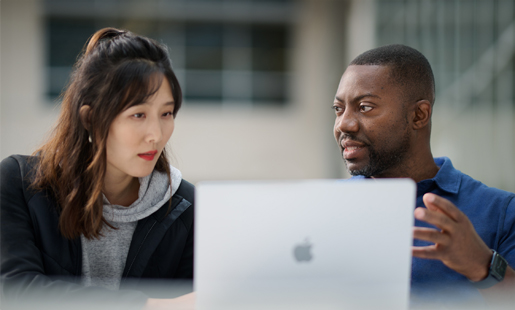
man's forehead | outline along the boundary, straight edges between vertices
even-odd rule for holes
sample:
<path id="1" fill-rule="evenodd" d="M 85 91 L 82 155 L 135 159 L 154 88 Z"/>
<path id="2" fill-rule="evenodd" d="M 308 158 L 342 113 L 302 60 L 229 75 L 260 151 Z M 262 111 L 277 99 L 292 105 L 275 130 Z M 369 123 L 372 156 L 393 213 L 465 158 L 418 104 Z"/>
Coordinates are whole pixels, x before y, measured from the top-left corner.
<path id="1" fill-rule="evenodd" d="M 377 76 L 383 76 L 388 77 L 390 73 L 391 69 L 390 66 L 386 65 L 349 65 L 345 71 L 342 77 L 342 79 L 346 76 L 351 75 L 355 77 L 372 75 Z"/>
<path id="2" fill-rule="evenodd" d="M 380 65 L 349 65 L 341 78 L 339 86 L 339 90 L 344 88 L 348 90 L 353 89 L 360 87 L 374 88 L 378 86 L 383 86 L 391 82 L 390 75 L 390 69 L 388 66 Z"/>

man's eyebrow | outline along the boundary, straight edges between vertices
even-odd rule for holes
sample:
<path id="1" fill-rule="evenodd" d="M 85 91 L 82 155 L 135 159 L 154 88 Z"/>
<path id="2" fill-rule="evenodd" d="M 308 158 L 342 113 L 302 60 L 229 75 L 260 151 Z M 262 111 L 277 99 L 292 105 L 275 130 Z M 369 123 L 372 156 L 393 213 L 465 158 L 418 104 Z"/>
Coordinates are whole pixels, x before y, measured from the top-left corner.
<path id="1" fill-rule="evenodd" d="M 380 96 L 369 93 L 365 94 L 364 94 L 357 97 L 353 98 L 353 101 L 359 101 L 365 98 L 369 97 L 381 99 L 381 97 Z M 338 101 L 343 103 L 344 101 L 342 99 L 337 96 L 334 98 Z"/>
<path id="2" fill-rule="evenodd" d="M 354 101 L 358 101 L 368 97 L 376 98 L 381 99 L 381 97 L 377 95 L 370 93 L 366 93 L 368 94 L 364 94 L 359 96 L 355 98 L 354 97 Z"/>

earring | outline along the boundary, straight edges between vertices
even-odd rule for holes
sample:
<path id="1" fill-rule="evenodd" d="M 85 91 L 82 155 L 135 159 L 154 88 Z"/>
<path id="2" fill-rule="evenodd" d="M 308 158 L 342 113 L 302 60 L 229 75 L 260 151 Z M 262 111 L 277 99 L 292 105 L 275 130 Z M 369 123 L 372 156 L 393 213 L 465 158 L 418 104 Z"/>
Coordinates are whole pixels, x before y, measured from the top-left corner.
<path id="1" fill-rule="evenodd" d="M 89 143 L 92 143 L 92 139 L 90 134 L 88 138 Z"/>

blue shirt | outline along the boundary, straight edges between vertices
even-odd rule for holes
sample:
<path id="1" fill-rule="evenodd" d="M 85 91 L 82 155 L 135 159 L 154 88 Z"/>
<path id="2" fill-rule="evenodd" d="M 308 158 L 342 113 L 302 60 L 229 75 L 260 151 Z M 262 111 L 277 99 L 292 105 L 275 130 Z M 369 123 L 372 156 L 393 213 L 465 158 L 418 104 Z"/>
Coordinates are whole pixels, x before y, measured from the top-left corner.
<path id="1" fill-rule="evenodd" d="M 511 267 L 515 267 L 515 194 L 494 188 L 489 187 L 454 168 L 449 157 L 435 158 L 435 162 L 440 168 L 435 177 L 417 183 L 417 196 L 416 207 L 425 207 L 422 200 L 423 195 L 430 192 L 447 199 L 459 208 L 470 220 L 481 238 L 490 248 L 495 250 L 505 258 Z M 466 277 L 450 269 L 438 260 L 423 259 L 414 257 L 412 261 L 412 273 L 411 280 L 412 298 L 426 300 L 437 298 L 453 299 L 458 300 L 469 297 L 480 297 L 478 290 L 473 287 Z M 424 227 L 435 227 L 422 221 L 415 220 L 415 226 Z M 431 243 L 419 240 L 414 240 L 414 246 L 430 245 Z"/>

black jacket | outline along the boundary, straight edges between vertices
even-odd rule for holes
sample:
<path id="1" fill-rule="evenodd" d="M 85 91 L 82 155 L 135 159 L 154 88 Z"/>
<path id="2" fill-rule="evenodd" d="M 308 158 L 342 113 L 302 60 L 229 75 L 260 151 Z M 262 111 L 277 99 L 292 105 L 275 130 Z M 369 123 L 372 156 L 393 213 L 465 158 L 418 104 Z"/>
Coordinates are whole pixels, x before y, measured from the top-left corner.
<path id="1" fill-rule="evenodd" d="M 128 305 L 141 307 L 151 293 L 143 294 L 144 289 L 131 290 L 146 279 L 193 279 L 193 218 L 194 186 L 184 179 L 171 200 L 171 209 L 169 203 L 164 204 L 160 209 L 146 218 L 139 221 L 133 235 L 119 291 L 112 291 L 97 287 L 84 287 L 80 285 L 82 262 L 82 253 L 80 237 L 70 241 L 61 235 L 58 226 L 59 213 L 55 200 L 45 191 L 36 192 L 29 189 L 33 157 L 14 155 L 3 160 L 0 165 L 1 178 L 0 189 L 1 266 L 0 270 L 2 287 L 2 306 L 16 305 L 29 296 L 37 296 L 37 301 L 48 301 L 71 302 L 77 305 L 77 301 L 84 302 L 95 301 L 107 307 L 111 304 L 121 306 L 120 302 L 124 302 L 123 309 Z"/>

